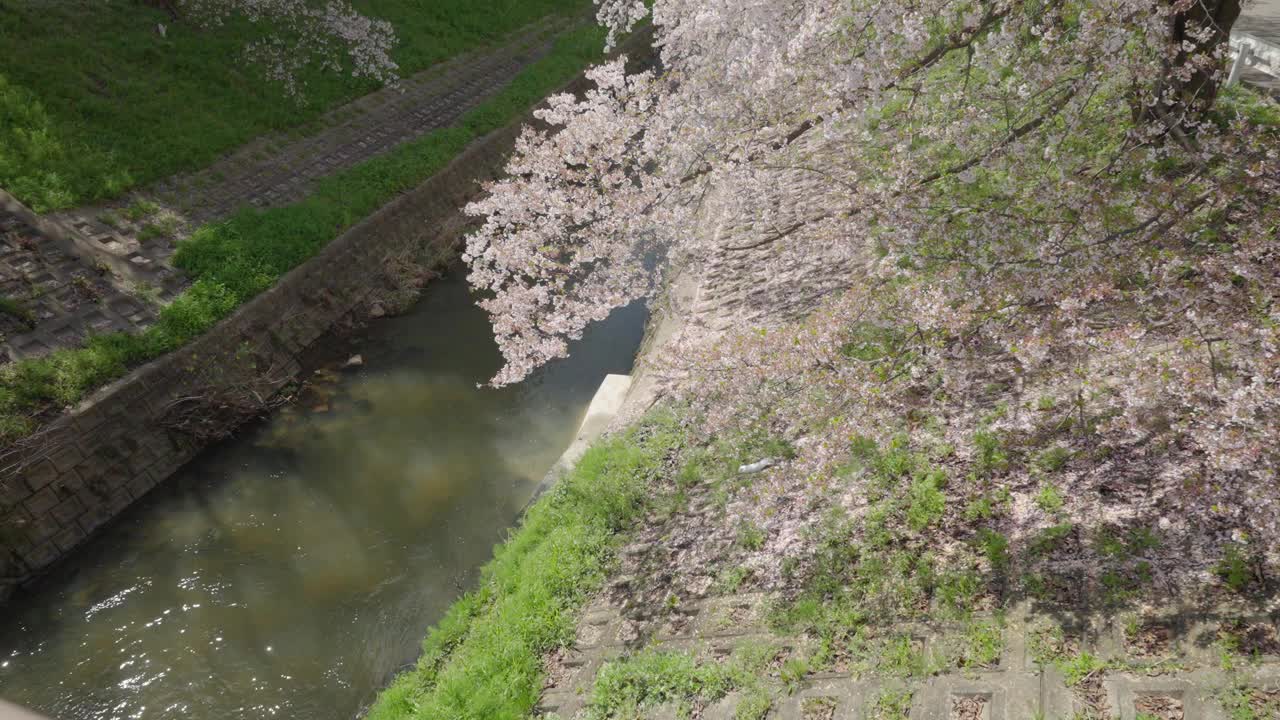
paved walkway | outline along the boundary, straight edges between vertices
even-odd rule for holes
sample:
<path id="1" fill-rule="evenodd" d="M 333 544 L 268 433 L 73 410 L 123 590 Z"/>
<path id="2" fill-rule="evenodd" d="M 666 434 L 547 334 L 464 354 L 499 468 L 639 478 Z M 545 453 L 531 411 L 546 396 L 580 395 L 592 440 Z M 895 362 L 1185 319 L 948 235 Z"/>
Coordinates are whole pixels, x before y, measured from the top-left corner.
<path id="1" fill-rule="evenodd" d="M 1250 36 L 1277 49 L 1280 54 L 1280 0 L 1254 0 L 1246 4 L 1241 16 L 1233 28 L 1233 44 L 1238 43 L 1244 36 Z M 1270 67 L 1253 66 L 1245 68 L 1240 79 L 1271 94 L 1275 98 L 1280 99 L 1280 66 Z"/>
<path id="2" fill-rule="evenodd" d="M 779 651 L 766 682 L 772 686 L 773 705 L 768 718 L 779 720 L 857 720 L 876 718 L 922 720 L 1065 720 L 1118 717 L 1122 720 L 1226 720 L 1231 717 L 1223 703 L 1238 702 L 1253 708 L 1257 720 L 1280 718 L 1280 642 L 1275 617 L 1246 617 L 1237 629 L 1235 614 L 1173 615 L 1142 628 L 1135 638 L 1114 618 L 1034 611 L 1024 604 L 1005 617 L 1003 650 L 997 664 L 928 677 L 889 677 L 835 670 L 808 674 L 791 693 L 786 690 L 778 672 L 787 657 L 805 656 L 814 643 L 804 638 L 774 636 L 765 626 L 765 609 L 769 598 L 761 594 L 744 594 L 699 601 L 657 614 L 664 617 L 648 639 L 614 602 L 598 598 L 582 615 L 574 648 L 549 660 L 549 678 L 537 714 L 567 720 L 584 715 L 597 671 L 607 662 L 642 647 L 690 652 L 707 662 L 721 661 L 741 646 L 765 644 Z M 1042 655 L 1052 643 L 1075 656 L 1084 651 L 1107 663 L 1111 670 L 1091 673 L 1071 687 L 1058 665 Z M 1218 638 L 1225 626 L 1260 639 L 1254 661 L 1239 659 L 1235 669 L 1225 670 Z M 895 633 L 909 632 L 916 640 L 917 654 L 926 657 L 943 653 L 958 627 L 893 627 Z M 740 696 L 733 694 L 699 712 L 702 720 L 734 720 Z M 651 708 L 645 717 L 657 720 L 677 717 L 675 707 Z M 905 714 L 886 711 L 885 696 L 903 697 Z"/>
<path id="3" fill-rule="evenodd" d="M 0 210 L 0 296 L 18 303 L 18 315 L 0 312 L 0 364 L 81 344 L 89 333 L 142 330 L 155 320 L 157 309 L 185 289 L 188 280 L 169 263 L 178 240 L 195 227 L 227 217 L 245 206 L 266 208 L 304 199 L 318 180 L 457 121 L 462 115 L 499 91 L 523 69 L 550 52 L 554 38 L 575 23 L 572 19 L 552 16 L 527 28 L 502 46 L 459 56 L 404 80 L 399 87 L 385 88 L 331 111 L 307 128 L 309 135 L 283 132 L 263 136 L 199 172 L 178 176 L 109 204 L 75 209 L 32 220 L 23 208 Z"/>
<path id="4" fill-rule="evenodd" d="M 1241 15 L 1233 29 L 1237 31 L 1247 32 L 1280 44 L 1280 0 L 1253 0 L 1246 3 Z"/>

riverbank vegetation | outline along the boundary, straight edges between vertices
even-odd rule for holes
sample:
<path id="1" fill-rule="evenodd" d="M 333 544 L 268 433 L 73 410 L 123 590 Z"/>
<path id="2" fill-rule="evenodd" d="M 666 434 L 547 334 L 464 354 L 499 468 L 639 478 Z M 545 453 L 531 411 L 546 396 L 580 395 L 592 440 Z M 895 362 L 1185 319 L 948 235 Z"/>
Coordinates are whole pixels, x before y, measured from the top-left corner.
<path id="1" fill-rule="evenodd" d="M 1238 2 L 1170 3 L 1141 0 L 969 3 L 952 0 L 735 4 L 654 0 L 661 72 L 631 73 L 615 62 L 590 73 L 601 89 L 587 98 L 559 98 L 544 117 L 555 130 L 533 134 L 509 162 L 510 177 L 468 210 L 486 223 L 469 241 L 466 257 L 508 363 L 492 382 L 507 385 L 567 351 L 567 341 L 616 306 L 657 294 L 677 269 L 693 297 L 684 323 L 645 363 L 668 396 L 690 403 L 703 444 L 760 435 L 793 450 L 741 458 L 746 470 L 700 490 L 702 503 L 641 531 L 654 586 L 646 588 L 624 558 L 630 602 L 650 605 L 694 587 L 745 589 L 776 594 L 774 629 L 807 636 L 818 648 L 794 666 L 915 678 L 989 665 L 1001 652 L 1002 613 L 1023 605 L 1129 618 L 1130 658 L 1152 651 L 1150 667 L 1169 660 L 1158 625 L 1171 604 L 1232 616 L 1232 623 L 1271 611 L 1280 576 L 1280 273 L 1280 108 L 1248 88 L 1224 87 Z M 1047 629 L 1043 662 L 1058 664 L 1088 705 L 1098 704 L 1102 674 L 1116 667 L 1059 637 L 1071 629 Z M 644 3 L 606 0 L 600 16 L 619 31 L 648 14 Z M 903 623 L 950 623 L 928 656 Z M 1231 644 L 1230 624 L 1195 642 Z M 646 666 L 696 674 L 686 663 L 653 661 Z"/>
<path id="2" fill-rule="evenodd" d="M 258 293 L 273 285 L 282 275 L 314 255 L 341 232 L 446 166 L 468 143 L 519 118 L 546 95 L 575 76 L 585 65 L 601 56 L 603 31 L 585 26 L 559 37 L 550 54 L 526 68 L 504 89 L 462 117 L 454 126 L 433 132 L 321 181 L 313 194 L 301 202 L 267 210 L 245 209 L 226 221 L 199 228 L 177 250 L 174 261 L 194 281 L 191 287 L 160 312 L 158 322 L 139 335 L 119 333 L 91 337 L 83 347 L 57 351 L 47 356 L 0 366 L 0 440 L 10 442 L 30 432 L 40 421 L 139 364 L 184 345 Z"/>
<path id="3" fill-rule="evenodd" d="M 301 133 L 326 110 L 373 90 L 377 82 L 352 75 L 349 61 L 337 72 L 314 64 L 297 70 L 302 93 L 294 98 L 264 68 L 243 60 L 244 48 L 269 36 L 275 28 L 236 16 L 216 26 L 205 26 L 137 0 L 109 0 L 91 3 L 31 3 L 20 0 L 0 0 L 0 185 L 40 213 L 114 197 L 131 188 L 208 165 L 219 156 L 268 131 L 291 130 Z M 404 77 L 456 55 L 485 46 L 548 14 L 576 15 L 586 12 L 587 0 L 434 0 L 430 3 L 360 0 L 352 5 L 367 16 L 390 22 L 398 40 L 390 55 Z"/>
<path id="4" fill-rule="evenodd" d="M 629 73 L 617 62 L 592 71 L 601 91 L 583 99 L 561 98 L 545 117 L 558 127 L 524 143 L 510 162 L 511 177 L 470 208 L 486 225 L 470 238 L 466 256 L 508 362 L 493 383 L 507 384 L 566 351 L 566 341 L 615 306 L 651 296 L 661 284 L 645 263 L 657 255 L 694 275 L 705 317 L 689 323 L 663 368 L 675 391 L 697 402 L 714 428 L 730 429 L 767 407 L 778 425 L 808 441 L 798 457 L 814 472 L 830 468 L 846 438 L 863 435 L 883 445 L 899 434 L 925 440 L 920 418 L 935 418 L 953 446 L 1008 433 L 1046 453 L 1008 481 L 1036 484 L 1041 505 L 1070 514 L 1082 500 L 1121 497 L 1203 532 L 1201 553 L 1241 537 L 1276 561 L 1280 541 L 1280 386 L 1277 258 L 1280 254 L 1280 133 L 1274 101 L 1243 88 L 1225 88 L 1230 28 L 1241 10 L 1239 2 L 1173 3 L 1127 0 L 976 4 L 944 0 L 877 3 L 782 2 L 739 13 L 659 0 L 653 4 L 663 72 Z M 600 15 L 621 31 L 648 13 L 643 3 L 605 2 Z M 1068 475 L 1046 482 L 1045 473 L 1066 466 Z"/>
<path id="5" fill-rule="evenodd" d="M 680 461 L 683 430 L 675 415 L 660 413 L 648 418 L 624 436 L 604 441 L 591 448 L 574 469 L 533 505 L 508 540 L 496 549 L 494 560 L 483 569 L 479 587 L 457 602 L 427 637 L 416 668 L 399 676 L 381 695 L 367 716 L 371 720 L 462 718 L 492 720 L 518 720 L 529 716 L 542 693 L 543 654 L 573 641 L 578 610 L 614 566 L 614 553 L 629 528 L 659 501 L 664 478 Z"/>

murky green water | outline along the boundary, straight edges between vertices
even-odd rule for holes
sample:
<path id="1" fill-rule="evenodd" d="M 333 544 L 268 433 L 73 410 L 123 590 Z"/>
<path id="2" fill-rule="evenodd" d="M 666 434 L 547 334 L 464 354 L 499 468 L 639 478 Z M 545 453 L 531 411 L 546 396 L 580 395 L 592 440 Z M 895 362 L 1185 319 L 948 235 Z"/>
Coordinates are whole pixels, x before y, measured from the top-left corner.
<path id="1" fill-rule="evenodd" d="M 464 283 L 455 277 L 435 283 L 413 313 L 378 324 L 360 349 L 366 365 L 334 376 L 326 388 L 212 451 L 146 498 L 32 593 L 0 612 L 0 696 L 64 720 L 120 718 L 292 718 L 345 720 L 358 713 L 395 670 L 413 658 L 425 630 L 473 580 L 545 472 L 571 440 L 587 403 L 605 374 L 628 372 L 643 329 L 644 311 L 639 306 L 620 311 L 578 343 L 573 355 L 520 386 L 497 391 L 476 388 L 500 366 L 484 315 L 470 303 Z"/>

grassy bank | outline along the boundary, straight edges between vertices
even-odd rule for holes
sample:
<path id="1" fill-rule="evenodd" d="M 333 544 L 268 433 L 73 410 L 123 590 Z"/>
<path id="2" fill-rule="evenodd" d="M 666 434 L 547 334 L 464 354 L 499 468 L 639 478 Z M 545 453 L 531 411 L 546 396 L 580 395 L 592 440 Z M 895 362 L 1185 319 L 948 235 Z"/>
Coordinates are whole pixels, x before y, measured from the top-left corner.
<path id="1" fill-rule="evenodd" d="M 208 164 L 224 153 L 267 131 L 294 128 L 318 117 L 323 111 L 375 89 L 372 82 L 353 79 L 348 73 L 306 72 L 304 99 L 300 102 L 286 98 L 281 87 L 239 60 L 244 45 L 263 35 L 265 29 L 235 21 L 214 29 L 202 29 L 135 0 L 103 0 L 92 3 L 32 3 L 21 0 L 0 0 L 0 185 L 40 212 L 114 196 L 131 187 Z M 584 0 L 432 0 L 428 4 L 389 0 L 355 0 L 358 10 L 393 23 L 400 41 L 392 56 L 409 75 L 450 57 L 500 39 L 528 23 L 552 13 L 581 13 L 590 4 Z M 156 31 L 159 23 L 167 26 L 163 37 Z"/>
<path id="2" fill-rule="evenodd" d="M 651 505 L 657 480 L 680 448 L 682 434 L 673 416 L 665 415 L 648 419 L 625 437 L 595 445 L 556 487 L 531 507 L 519 528 L 496 551 L 494 559 L 483 571 L 479 588 L 462 598 L 426 638 L 418 666 L 400 676 L 381 695 L 368 715 L 369 720 L 436 719 L 513 720 L 526 717 L 536 704 L 541 690 L 543 654 L 574 639 L 577 609 L 603 581 L 622 533 Z"/>
<path id="3" fill-rule="evenodd" d="M 245 210 L 224 222 L 198 229 L 179 249 L 174 260 L 195 281 L 191 288 L 160 312 L 159 322 L 140 335 L 118 333 L 91 338 L 84 347 L 59 351 L 45 357 L 9 364 L 0 369 L 0 441 L 11 441 L 32 431 L 39 419 L 55 409 L 73 404 L 96 388 L 124 374 L 130 368 L 184 345 L 302 262 L 311 257 L 344 230 L 441 169 L 470 142 L 513 121 L 599 56 L 604 36 L 596 28 L 584 28 L 560 38 L 549 55 L 524 70 L 498 94 L 464 116 L 456 126 L 434 132 L 324 180 L 312 196 L 296 204 L 267 210 Z"/>

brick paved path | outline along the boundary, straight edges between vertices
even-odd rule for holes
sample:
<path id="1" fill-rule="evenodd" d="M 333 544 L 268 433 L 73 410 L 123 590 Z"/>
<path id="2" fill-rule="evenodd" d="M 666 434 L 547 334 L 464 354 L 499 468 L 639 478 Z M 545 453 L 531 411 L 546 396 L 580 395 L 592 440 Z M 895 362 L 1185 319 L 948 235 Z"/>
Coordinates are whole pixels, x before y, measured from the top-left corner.
<path id="1" fill-rule="evenodd" d="M 33 216 L 17 208 L 0 206 L 0 298 L 18 298 L 18 315 L 0 312 L 0 339 L 4 350 L 12 357 L 43 355 L 53 348 L 79 343 L 87 332 L 102 333 L 118 329 L 146 325 L 155 319 L 155 309 L 150 302 L 120 289 L 109 273 L 87 264 L 60 240 L 43 233 Z"/>
<path id="2" fill-rule="evenodd" d="M 1024 605 L 1005 617 L 1004 648 L 997 666 L 924 678 L 856 676 L 849 672 L 825 672 L 809 675 L 796 693 L 788 694 L 774 676 L 776 699 L 768 717 L 779 720 L 857 720 L 876 717 L 873 706 L 885 690 L 910 692 L 910 720 L 1064 720 L 1101 717 L 1134 720 L 1142 710 L 1158 720 L 1228 720 L 1219 694 L 1234 686 L 1245 687 L 1259 702 L 1280 701 L 1280 644 L 1272 642 L 1258 658 L 1231 672 L 1224 670 L 1217 641 L 1222 615 L 1175 615 L 1158 625 L 1168 631 L 1157 650 L 1128 643 L 1119 622 L 1098 615 L 1064 623 L 1061 614 L 1039 615 Z M 766 595 L 743 594 L 694 602 L 672 613 L 646 646 L 666 650 L 689 651 L 708 662 L 723 658 L 745 643 L 766 643 L 792 654 L 805 652 L 806 640 L 771 635 L 764 625 Z M 586 707 L 594 677 L 604 663 L 636 649 L 635 628 L 615 605 L 598 599 L 582 613 L 575 647 L 554 663 L 537 714 L 572 719 Z M 1086 651 L 1103 660 L 1123 664 L 1123 670 L 1113 670 L 1071 688 L 1055 665 L 1039 663 L 1030 644 L 1034 628 L 1062 625 L 1075 651 Z M 908 632 L 919 640 L 919 652 L 927 656 L 947 642 L 949 627 L 893 627 L 895 633 Z M 703 720 L 733 720 L 739 698 L 732 694 L 701 712 Z M 1276 616 L 1247 617 L 1248 627 L 1264 636 L 1279 637 Z M 658 707 L 645 716 L 654 720 L 677 717 L 673 707 Z"/>
<path id="3" fill-rule="evenodd" d="M 498 92 L 521 70 L 549 53 L 555 37 L 576 21 L 552 16 L 529 27 L 500 47 L 459 56 L 404 80 L 399 87 L 381 89 L 330 112 L 308 128 L 310 134 L 276 133 L 259 138 L 201 171 L 170 179 L 115 202 L 45 216 L 43 229 L 21 219 L 25 212 L 0 211 L 0 252 L 5 257 L 0 272 L 0 292 L 29 310 L 29 322 L 0 313 L 0 363 L 80 344 L 89 333 L 142 329 L 155 320 L 156 309 L 186 288 L 186 278 L 169 264 L 178 239 L 198 225 L 230 216 L 241 207 L 275 207 L 304 198 L 321 178 L 383 153 L 431 131 L 452 125 L 466 112 Z"/>

